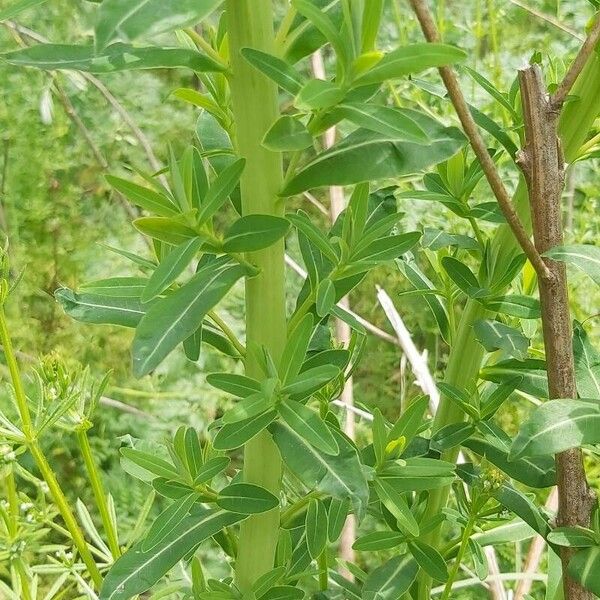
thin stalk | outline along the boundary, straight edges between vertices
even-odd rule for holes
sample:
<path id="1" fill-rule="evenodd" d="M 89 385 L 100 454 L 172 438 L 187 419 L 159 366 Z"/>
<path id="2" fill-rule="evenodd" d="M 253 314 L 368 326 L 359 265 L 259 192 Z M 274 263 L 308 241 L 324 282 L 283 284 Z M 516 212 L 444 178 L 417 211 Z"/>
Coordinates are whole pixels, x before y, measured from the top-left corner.
<path id="1" fill-rule="evenodd" d="M 451 570 L 442 595 L 440 600 L 448 600 L 452 592 L 452 588 L 458 574 L 458 572 L 465 554 L 468 547 L 468 543 L 476 523 L 476 514 L 472 514 L 469 518 L 462 535 L 461 544 L 453 566 Z"/>
<path id="2" fill-rule="evenodd" d="M 58 509 L 72 538 L 73 542 L 86 566 L 95 586 L 99 589 L 102 581 L 101 575 L 88 547 L 83 534 L 78 524 L 67 500 L 36 438 L 26 397 L 17 361 L 15 356 L 7 326 L 4 307 L 0 305 L 0 342 L 4 349 L 5 358 L 12 380 L 17 405 L 27 445 Z"/>
<path id="3" fill-rule="evenodd" d="M 217 325 L 242 357 L 246 357 L 246 348 L 239 341 L 237 337 L 224 320 L 220 318 L 218 314 L 214 311 L 209 311 L 208 315 L 211 320 Z"/>
<path id="4" fill-rule="evenodd" d="M 80 449 L 88 475 L 96 503 L 107 539 L 109 548 L 112 556 L 115 561 L 121 554 L 118 539 L 118 535 L 111 517 L 109 513 L 107 498 L 97 466 L 93 458 L 88 436 L 86 430 L 79 430 L 77 433 L 77 438 Z"/>
<path id="5" fill-rule="evenodd" d="M 231 88 L 237 152 L 247 160 L 241 183 L 243 214 L 258 213 L 283 216 L 284 206 L 277 196 L 282 183 L 282 169 L 281 156 L 264 148 L 261 143 L 265 133 L 278 116 L 278 97 L 275 85 L 243 59 L 239 50 L 249 47 L 272 53 L 274 48 L 272 0 L 226 0 L 226 7 L 232 71 Z M 246 362 L 246 371 L 249 376 L 260 379 L 264 377 L 253 349 L 265 346 L 276 362 L 280 359 L 286 340 L 285 289 L 284 282 L 284 242 L 281 240 L 269 248 L 248 254 L 248 260 L 257 266 L 260 274 L 246 280 L 246 338 L 249 351 Z M 279 531 L 279 508 L 265 513 L 250 517 L 241 526 L 235 577 L 237 585 L 243 593 L 248 592 L 256 579 L 272 568 Z M 245 481 L 263 486 L 277 496 L 281 494 L 282 461 L 278 450 L 270 434 L 266 430 L 247 443 L 244 449 L 243 477 Z"/>

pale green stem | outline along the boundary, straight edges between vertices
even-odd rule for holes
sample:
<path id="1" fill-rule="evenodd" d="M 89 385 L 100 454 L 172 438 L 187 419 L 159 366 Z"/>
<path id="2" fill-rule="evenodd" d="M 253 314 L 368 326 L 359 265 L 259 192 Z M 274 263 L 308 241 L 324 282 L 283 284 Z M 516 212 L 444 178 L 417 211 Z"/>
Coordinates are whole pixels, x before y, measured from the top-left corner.
<path id="1" fill-rule="evenodd" d="M 118 536 L 113 520 L 110 516 L 106 493 L 105 493 L 101 478 L 94 460 L 88 437 L 86 431 L 81 430 L 77 432 L 77 438 L 86 468 L 105 533 L 107 537 L 108 544 L 112 557 L 116 560 L 121 554 L 118 540 Z"/>
<path id="2" fill-rule="evenodd" d="M 213 322 L 217 325 L 242 357 L 246 357 L 246 349 L 239 341 L 234 333 L 229 327 L 224 320 L 220 318 L 218 314 L 214 311 L 209 311 L 208 315 Z"/>
<path id="3" fill-rule="evenodd" d="M 451 570 L 442 595 L 440 600 L 448 600 L 452 591 L 452 588 L 458 574 L 459 569 L 465 554 L 468 547 L 468 543 L 476 522 L 476 515 L 471 515 L 463 532 L 461 544 L 455 561 Z"/>
<path id="4" fill-rule="evenodd" d="M 236 151 L 247 160 L 241 183 L 243 214 L 258 213 L 283 216 L 284 204 L 278 197 L 282 182 L 282 167 L 281 156 L 264 148 L 261 143 L 265 133 L 278 117 L 278 93 L 275 85 L 243 59 L 239 50 L 247 46 L 272 54 L 274 46 L 272 0 L 226 0 L 226 7 L 232 74 L 230 82 L 236 134 Z M 281 240 L 269 248 L 248 254 L 248 258 L 259 270 L 259 275 L 246 279 L 246 343 L 248 350 L 245 373 L 258 379 L 264 378 L 254 349 L 262 346 L 268 350 L 276 362 L 280 359 L 286 340 L 285 289 L 284 280 L 284 242 Z M 256 579 L 273 567 L 279 531 L 279 508 L 266 513 L 252 516 L 241 524 L 235 580 L 242 593 L 247 593 Z M 281 494 L 282 461 L 278 450 L 269 432 L 264 431 L 246 444 L 244 451 L 243 477 L 245 481 L 265 487 L 277 496 Z"/>

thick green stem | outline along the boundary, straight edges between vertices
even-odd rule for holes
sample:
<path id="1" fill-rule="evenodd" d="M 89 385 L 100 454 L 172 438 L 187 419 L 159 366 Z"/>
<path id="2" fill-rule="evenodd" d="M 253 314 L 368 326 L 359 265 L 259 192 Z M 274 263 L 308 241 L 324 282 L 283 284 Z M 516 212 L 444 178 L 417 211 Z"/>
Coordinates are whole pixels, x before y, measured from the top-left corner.
<path id="1" fill-rule="evenodd" d="M 590 129 L 600 110 L 597 99 L 600 95 L 600 57 L 593 55 L 578 80 L 572 92 L 573 96 L 579 98 L 566 104 L 559 122 L 559 132 L 567 164 L 576 158 L 581 147 L 589 134 Z M 468 300 L 459 323 L 456 339 L 451 349 L 444 381 L 462 389 L 473 389 L 477 382 L 478 374 L 484 355 L 484 350 L 473 334 L 473 324 L 479 319 L 493 316 L 474 300 Z M 492 271 L 500 273 L 520 251 L 515 239 L 508 227 L 504 225 L 498 229 L 490 247 Z M 436 431 L 449 424 L 461 421 L 465 418 L 462 410 L 447 398 L 442 398 L 432 427 Z M 524 180 L 521 178 L 513 198 L 513 203 L 526 228 L 530 229 L 527 189 Z M 424 518 L 426 520 L 438 514 L 445 505 L 451 488 L 445 487 L 431 492 Z M 419 589 L 419 600 L 429 598 L 430 579 L 423 575 Z M 441 539 L 437 527 L 427 535 L 425 541 L 437 546 Z M 458 454 L 458 449 L 452 449 L 443 453 L 444 460 L 455 461 Z"/>
<path id="2" fill-rule="evenodd" d="M 72 538 L 73 542 L 86 566 L 95 586 L 99 589 L 102 581 L 101 575 L 88 547 L 84 537 L 67 500 L 36 438 L 24 389 L 22 384 L 20 372 L 8 330 L 3 306 L 0 306 L 0 339 L 13 384 L 17 406 L 19 413 L 24 434 L 29 449 L 43 478 Z"/>
<path id="3" fill-rule="evenodd" d="M 237 152 L 247 160 L 241 182 L 242 204 L 244 214 L 258 213 L 282 216 L 284 207 L 277 195 L 282 185 L 282 167 L 280 155 L 267 150 L 260 144 L 265 133 L 278 116 L 278 100 L 276 86 L 242 58 L 240 50 L 246 46 L 272 53 L 274 42 L 272 0 L 227 0 L 226 5 L 232 74 L 231 89 L 236 136 Z M 266 347 L 276 362 L 280 358 L 286 339 L 285 293 L 284 282 L 284 244 L 282 240 L 267 249 L 249 254 L 247 259 L 259 268 L 260 274 L 246 281 L 246 344 L 247 350 L 246 371 L 248 375 L 259 379 L 264 377 L 257 361 L 255 350 L 259 347 Z M 249 518 L 242 524 L 236 569 L 236 582 L 242 592 L 247 592 L 256 579 L 272 568 L 279 531 L 279 509 Z M 245 445 L 243 480 L 265 487 L 279 497 L 281 489 L 282 464 L 280 454 L 269 433 L 264 431 Z"/>
<path id="4" fill-rule="evenodd" d="M 78 442 L 82 454 L 94 496 L 97 505 L 112 557 L 116 560 L 121 554 L 118 540 L 118 536 L 113 520 L 110 515 L 106 496 L 100 475 L 92 454 L 88 436 L 86 431 L 80 429 L 77 433 Z"/>

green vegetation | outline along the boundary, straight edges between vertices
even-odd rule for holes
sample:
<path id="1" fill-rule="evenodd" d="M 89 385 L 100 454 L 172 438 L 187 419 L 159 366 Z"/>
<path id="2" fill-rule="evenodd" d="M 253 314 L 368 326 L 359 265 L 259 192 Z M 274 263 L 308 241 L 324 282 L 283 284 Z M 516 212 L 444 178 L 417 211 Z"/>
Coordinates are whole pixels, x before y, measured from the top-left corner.
<path id="1" fill-rule="evenodd" d="M 416 600 L 457 598 L 584 599 L 600 596 L 600 521 L 596 495 L 600 433 L 600 354 L 598 319 L 600 264 L 597 164 L 600 157 L 600 23 L 597 0 L 432 2 L 421 0 L 112 0 L 90 1 L 0 0 L 0 123 L 0 225 L 6 238 L 0 263 L 0 374 L 0 597 L 12 600 L 167 598 L 203 600 L 292 600 L 297 599 Z"/>

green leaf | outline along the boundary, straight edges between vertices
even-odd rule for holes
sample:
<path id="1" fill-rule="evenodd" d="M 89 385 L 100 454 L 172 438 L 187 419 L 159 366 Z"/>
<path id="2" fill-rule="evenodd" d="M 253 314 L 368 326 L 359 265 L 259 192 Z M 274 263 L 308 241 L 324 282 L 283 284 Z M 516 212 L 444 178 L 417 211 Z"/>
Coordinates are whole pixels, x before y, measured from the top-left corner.
<path id="1" fill-rule="evenodd" d="M 99 49 L 103 49 L 114 40 L 133 41 L 141 37 L 153 38 L 160 34 L 196 24 L 213 12 L 224 0 L 103 0 L 99 8 L 95 33 L 96 44 Z"/>
<path id="2" fill-rule="evenodd" d="M 475 336 L 488 352 L 494 352 L 497 350 L 502 350 L 518 360 L 523 360 L 526 358 L 529 346 L 529 339 L 525 337 L 521 331 L 497 321 L 487 320 L 477 320 L 473 325 Z"/>
<path id="3" fill-rule="evenodd" d="M 169 217 L 178 214 L 178 208 L 165 196 L 149 188 L 144 187 L 127 180 L 107 174 L 106 178 L 109 184 L 131 201 L 138 206 L 158 216 Z"/>
<path id="4" fill-rule="evenodd" d="M 600 400 L 600 353 L 591 343 L 586 332 L 580 322 L 574 321 L 573 345 L 577 390 L 580 397 L 588 398 L 592 398 Z"/>
<path id="5" fill-rule="evenodd" d="M 405 535 L 401 533 L 392 531 L 380 531 L 367 534 L 360 537 L 353 543 L 353 549 L 359 551 L 376 551 L 392 549 L 401 545 L 407 541 L 407 539 Z"/>
<path id="6" fill-rule="evenodd" d="M 274 410 L 251 417 L 246 420 L 224 425 L 215 436 L 213 443 L 214 448 L 218 450 L 231 450 L 241 446 L 261 432 L 275 420 L 277 416 L 277 412 Z"/>
<path id="7" fill-rule="evenodd" d="M 418 242 L 421 237 L 421 232 L 410 232 L 404 234 L 387 236 L 379 239 L 368 245 L 367 247 L 352 255 L 350 260 L 363 263 L 380 263 L 395 259 L 401 256 L 413 248 Z"/>
<path id="8" fill-rule="evenodd" d="M 259 250 L 267 248 L 285 236 L 290 227 L 290 223 L 286 219 L 270 215 L 252 214 L 240 218 L 228 229 L 223 241 L 223 249 L 225 253 L 247 252 Z"/>
<path id="9" fill-rule="evenodd" d="M 513 358 L 493 364 L 481 368 L 480 377 L 485 380 L 492 381 L 499 384 L 514 383 L 514 389 L 518 389 L 539 398 L 549 398 L 545 361 L 537 359 L 529 359 L 522 361 L 518 361 Z"/>
<path id="10" fill-rule="evenodd" d="M 384 481 L 398 493 L 435 489 L 451 484 L 454 480 L 455 465 L 445 461 L 418 457 L 406 458 L 404 465 L 396 464 L 387 465 L 379 475 L 380 480 Z"/>
<path id="11" fill-rule="evenodd" d="M 404 77 L 408 75 L 418 73 L 430 68 L 453 64 L 465 60 L 468 55 L 462 50 L 446 44 L 430 43 L 417 43 L 401 47 L 388 53 L 372 68 L 354 82 L 353 86 L 360 86 L 378 83 Z"/>
<path id="12" fill-rule="evenodd" d="M 295 107 L 299 110 L 303 111 L 320 110 L 332 107 L 339 103 L 345 97 L 345 91 L 340 88 L 331 82 L 318 79 L 312 79 L 305 83 L 296 97 L 294 103 Z"/>
<path id="13" fill-rule="evenodd" d="M 225 412 L 222 418 L 223 425 L 225 425 L 243 421 L 263 413 L 274 407 L 271 399 L 266 397 L 262 391 L 251 395 L 238 402 L 235 406 Z"/>
<path id="14" fill-rule="evenodd" d="M 120 452 L 123 457 L 132 462 L 146 471 L 158 477 L 163 477 L 169 479 L 175 479 L 179 477 L 179 474 L 173 465 L 166 461 L 154 455 L 132 448 L 125 447 L 120 449 Z"/>
<path id="15" fill-rule="evenodd" d="M 444 451 L 461 445 L 465 443 L 475 431 L 475 426 L 471 423 L 459 422 L 461 423 L 451 423 L 442 427 L 434 433 L 431 439 L 431 447 L 439 451 Z"/>
<path id="16" fill-rule="evenodd" d="M 471 555 L 476 573 L 479 579 L 483 581 L 487 578 L 489 571 L 488 563 L 481 547 L 477 541 L 471 537 L 468 541 L 468 545 Z"/>
<path id="17" fill-rule="evenodd" d="M 44 70 L 76 70 L 98 74 L 129 70 L 137 70 L 161 68 L 188 68 L 197 72 L 223 71 L 223 67 L 207 56 L 192 50 L 181 48 L 135 47 L 120 43 L 114 43 L 97 54 L 92 46 L 49 44 L 41 44 L 2 54 L 1 58 L 10 64 L 17 66 L 33 67 Z"/>
<path id="18" fill-rule="evenodd" d="M 122 298 L 137 298 L 139 299 L 149 279 L 138 277 L 114 277 L 90 282 L 82 284 L 80 288 L 82 292 L 95 295 Z"/>
<path id="19" fill-rule="evenodd" d="M 253 66 L 259 70 L 276 83 L 283 89 L 294 95 L 298 93 L 304 84 L 304 78 L 292 65 L 277 57 L 255 49 L 249 48 L 242 48 L 241 53 L 244 58 Z"/>
<path id="20" fill-rule="evenodd" d="M 446 564 L 440 553 L 433 547 L 417 540 L 409 541 L 408 547 L 411 553 L 419 565 L 429 576 L 438 581 L 445 582 L 449 576 Z"/>
<path id="21" fill-rule="evenodd" d="M 486 308 L 491 311 L 523 319 L 537 319 L 541 317 L 541 312 L 539 300 L 528 296 L 513 294 L 515 295 L 509 295 L 486 298 L 481 301 Z"/>
<path id="22" fill-rule="evenodd" d="M 391 485 L 381 478 L 377 478 L 374 482 L 374 489 L 380 500 L 384 505 L 396 519 L 399 527 L 403 532 L 416 538 L 419 534 L 419 526 L 404 497 Z"/>
<path id="23" fill-rule="evenodd" d="M 344 435 L 336 430 L 332 430 L 340 451 L 336 456 L 321 453 L 285 422 L 277 421 L 270 426 L 270 430 L 279 449 L 286 466 L 302 481 L 310 487 L 339 499 L 351 499 L 359 521 L 364 514 L 368 502 L 369 492 L 365 474 L 358 457 L 356 449 Z"/>
<path id="24" fill-rule="evenodd" d="M 183 497 L 173 503 L 156 518 L 141 544 L 141 548 L 143 552 L 147 552 L 153 549 L 168 536 L 171 530 L 176 527 L 185 519 L 191 508 L 198 499 L 198 495 L 194 493 Z"/>
<path id="25" fill-rule="evenodd" d="M 380 466 L 384 463 L 386 456 L 386 449 L 388 441 L 388 432 L 385 420 L 379 408 L 376 407 L 373 412 L 372 436 L 373 440 L 373 447 L 376 459 L 376 465 Z"/>
<path id="26" fill-rule="evenodd" d="M 281 390 L 284 394 L 298 397 L 301 399 L 311 395 L 323 387 L 331 381 L 340 375 L 340 369 L 334 365 L 322 365 L 300 373 Z"/>
<path id="27" fill-rule="evenodd" d="M 311 313 L 304 316 L 289 336 L 283 351 L 278 370 L 280 379 L 284 385 L 295 379 L 302 368 L 313 332 L 314 320 Z"/>
<path id="28" fill-rule="evenodd" d="M 429 404 L 429 398 L 426 396 L 420 396 L 412 401 L 400 416 L 392 428 L 388 435 L 388 441 L 395 441 L 402 437 L 405 438 L 407 445 L 415 437 L 424 420 L 424 416 Z"/>
<path id="29" fill-rule="evenodd" d="M 569 562 L 568 568 L 568 572 L 571 577 L 595 595 L 600 597 L 600 547 L 587 548 L 576 552 Z"/>
<path id="30" fill-rule="evenodd" d="M 211 264 L 202 269 L 183 286 L 167 297 L 156 302 L 144 316 L 137 327 L 132 348 L 135 376 L 140 377 L 155 369 L 173 349 L 197 330 L 206 315 L 225 295 L 238 279 L 248 273 L 243 265 L 221 265 L 220 269 Z"/>
<path id="31" fill-rule="evenodd" d="M 67 288 L 60 288 L 55 293 L 55 298 L 69 316 L 80 322 L 99 324 L 111 324 L 135 328 L 145 314 L 146 309 L 138 299 L 125 297 L 105 296 L 84 293 L 78 294 Z"/>
<path id="32" fill-rule="evenodd" d="M 279 500 L 270 492 L 264 488 L 257 485 L 246 483 L 236 483 L 223 488 L 219 493 L 216 501 L 217 505 L 224 509 L 235 513 L 244 514 L 253 514 L 262 513 L 271 510 L 279 505 Z"/>
<path id="33" fill-rule="evenodd" d="M 100 594 L 100 600 L 126 600 L 149 589 L 157 582 L 174 566 L 201 543 L 226 527 L 242 520 L 246 516 L 219 510 L 198 510 L 172 529 L 161 542 L 149 551 L 144 552 L 138 543 L 115 562 L 104 580 Z"/>
<path id="34" fill-rule="evenodd" d="M 393 136 L 363 129 L 359 129 L 317 156 L 289 181 L 282 192 L 284 196 L 295 195 L 312 188 L 334 185 L 349 185 L 374 180 L 399 177 L 416 173 L 453 155 L 464 145 L 464 135 L 456 128 L 447 128 L 427 117 L 415 116 L 416 111 L 409 112 L 432 141 L 428 144 L 417 144 L 412 142 L 395 140 Z"/>
<path id="35" fill-rule="evenodd" d="M 281 586 L 275 586 L 257 599 L 260 600 L 302 600 L 305 596 L 304 590 L 288 585 L 283 585 Z"/>
<path id="36" fill-rule="evenodd" d="M 600 247 L 586 244 L 578 244 L 574 245 L 567 245 L 553 248 L 542 255 L 554 260 L 561 261 L 578 268 L 585 272 L 596 284 L 600 285 Z"/>
<path id="37" fill-rule="evenodd" d="M 317 559 L 325 549 L 327 544 L 327 513 L 324 503 L 318 499 L 311 499 L 308 506 L 305 522 L 306 538 L 309 553 L 313 559 Z"/>
<path id="38" fill-rule="evenodd" d="M 215 457 L 210 459 L 199 468 L 194 479 L 194 485 L 201 485 L 209 482 L 217 475 L 225 470 L 228 466 L 230 462 L 229 457 Z"/>
<path id="39" fill-rule="evenodd" d="M 523 456 L 529 457 L 551 455 L 587 444 L 595 444 L 600 442 L 600 404 L 596 401 L 591 400 L 585 401 L 569 399 L 548 401 L 536 408 L 525 423 L 521 426 L 518 434 L 513 443 L 510 453 L 509 459 L 516 459 Z"/>
<path id="40" fill-rule="evenodd" d="M 285 574 L 286 570 L 285 566 L 279 566 L 260 576 L 254 583 L 252 587 L 252 590 L 257 598 L 261 597 L 280 581 Z"/>
<path id="41" fill-rule="evenodd" d="M 369 103 L 363 104 L 344 103 L 337 108 L 334 114 L 348 120 L 356 126 L 387 135 L 397 140 L 412 141 L 418 143 L 427 143 L 428 139 L 426 133 L 411 116 L 411 112 L 396 108 Z"/>
<path id="42" fill-rule="evenodd" d="M 244 398 L 261 391 L 261 385 L 259 381 L 240 374 L 230 373 L 215 373 L 207 375 L 206 380 L 208 384 L 222 390 L 239 398 Z"/>
<path id="43" fill-rule="evenodd" d="M 351 506 L 350 500 L 347 498 L 344 499 L 332 498 L 328 512 L 328 540 L 332 543 L 338 540 L 342 532 L 348 516 Z"/>
<path id="44" fill-rule="evenodd" d="M 452 280 L 457 286 L 461 290 L 471 298 L 478 298 L 486 295 L 487 291 L 479 283 L 477 279 L 468 266 L 452 256 L 446 256 L 442 258 L 442 266 Z"/>
<path id="45" fill-rule="evenodd" d="M 198 232 L 175 218 L 163 217 L 140 217 L 133 221 L 134 227 L 143 234 L 171 245 L 179 245 L 196 238 L 205 239 Z"/>
<path id="46" fill-rule="evenodd" d="M 325 422 L 320 418 L 319 414 L 306 406 L 290 399 L 287 399 L 279 405 L 279 411 L 285 422 L 309 443 L 319 450 L 329 455 L 335 455 L 339 454 L 339 448 L 334 437 Z"/>
<path id="47" fill-rule="evenodd" d="M 597 535 L 593 530 L 581 527 L 557 527 L 550 532 L 547 538 L 550 543 L 565 547 L 578 548 L 590 547 L 598 545 Z"/>
<path id="48" fill-rule="evenodd" d="M 194 238 L 182 243 L 180 246 L 173 249 L 161 262 L 150 278 L 142 294 L 141 298 L 142 302 L 148 302 L 166 290 L 183 272 L 198 252 L 203 242 L 202 238 Z"/>
<path id="49" fill-rule="evenodd" d="M 300 210 L 296 213 L 287 213 L 286 218 L 316 246 L 333 264 L 337 264 L 339 259 L 335 251 L 328 240 L 318 227 L 314 225 L 308 216 L 304 211 Z"/>
<path id="50" fill-rule="evenodd" d="M 321 317 L 326 317 L 331 311 L 335 305 L 335 285 L 329 278 L 325 278 L 319 285 L 317 289 L 316 300 L 315 304 L 317 315 Z"/>
<path id="51" fill-rule="evenodd" d="M 221 170 L 211 185 L 201 205 L 197 218 L 198 224 L 203 224 L 214 215 L 225 202 L 232 193 L 238 184 L 246 163 L 245 159 L 240 158 Z"/>
<path id="52" fill-rule="evenodd" d="M 362 600 L 397 600 L 403 596 L 408 590 L 416 577 L 419 568 L 416 562 L 412 556 L 406 554 L 402 556 L 396 556 L 371 572 L 364 583 L 362 593 Z"/>
<path id="53" fill-rule="evenodd" d="M 0 21 L 3 21 L 13 19 L 17 16 L 22 12 L 30 8 L 37 6 L 46 2 L 46 0 L 16 0 L 9 6 L 0 11 Z"/>
<path id="54" fill-rule="evenodd" d="M 530 487 L 537 488 L 550 487 L 556 483 L 556 473 L 554 461 L 554 457 L 548 456 L 533 458 L 523 457 L 517 460 L 509 460 L 509 454 L 511 449 L 512 439 L 494 423 L 485 421 L 478 424 L 479 434 L 463 441 L 463 445 L 477 454 L 485 458 L 509 476 Z"/>
<path id="55" fill-rule="evenodd" d="M 278 152 L 289 151 L 298 151 L 312 146 L 313 138 L 303 123 L 298 118 L 288 115 L 283 115 L 269 128 L 261 144 L 267 149 Z"/>

